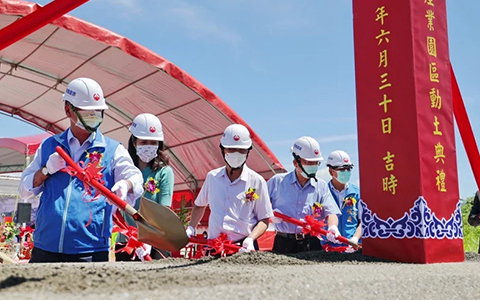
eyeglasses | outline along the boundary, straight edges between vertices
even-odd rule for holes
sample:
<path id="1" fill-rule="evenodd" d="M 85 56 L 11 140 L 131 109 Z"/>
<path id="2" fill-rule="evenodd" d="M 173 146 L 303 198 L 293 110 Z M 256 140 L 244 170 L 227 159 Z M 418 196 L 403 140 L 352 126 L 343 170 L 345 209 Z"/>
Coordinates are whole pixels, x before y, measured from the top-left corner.
<path id="1" fill-rule="evenodd" d="M 302 159 L 300 159 L 300 163 L 303 165 L 314 165 L 319 166 L 321 165 L 321 161 L 309 161 Z"/>

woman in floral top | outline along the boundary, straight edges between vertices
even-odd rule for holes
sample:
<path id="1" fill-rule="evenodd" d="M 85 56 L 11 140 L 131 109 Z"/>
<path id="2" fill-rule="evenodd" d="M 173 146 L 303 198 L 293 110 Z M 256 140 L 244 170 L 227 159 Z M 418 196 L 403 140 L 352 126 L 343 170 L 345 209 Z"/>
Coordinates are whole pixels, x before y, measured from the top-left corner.
<path id="1" fill-rule="evenodd" d="M 160 120 L 152 114 L 145 113 L 137 116 L 133 121 L 129 129 L 132 134 L 129 140 L 128 150 L 136 167 L 142 171 L 144 182 L 144 197 L 159 204 L 167 206 L 171 206 L 174 186 L 174 177 L 172 168 L 168 165 L 169 161 L 167 156 L 164 152 L 164 136 Z M 132 256 L 125 252 L 120 252 L 116 254 L 116 260 L 131 260 Z M 129 225 L 135 225 L 134 219 L 124 213 L 124 217 Z M 157 252 L 152 250 L 151 254 L 152 258 L 161 258 Z M 126 243 L 126 238 L 122 236 L 118 242 L 121 243 Z M 135 205 L 135 209 L 139 209 L 140 199 L 138 199 Z M 121 248 L 123 244 L 116 247 Z"/>

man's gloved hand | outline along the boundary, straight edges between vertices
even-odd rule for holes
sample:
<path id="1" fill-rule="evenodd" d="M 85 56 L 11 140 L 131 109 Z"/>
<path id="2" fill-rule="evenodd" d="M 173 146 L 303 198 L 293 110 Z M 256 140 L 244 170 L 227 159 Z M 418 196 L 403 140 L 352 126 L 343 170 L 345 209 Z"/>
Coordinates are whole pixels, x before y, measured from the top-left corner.
<path id="1" fill-rule="evenodd" d="M 127 201 L 127 194 L 130 188 L 129 183 L 125 180 L 121 180 L 117 182 L 116 182 L 112 188 L 111 191 L 115 193 L 119 198 L 125 201 L 126 199 Z M 107 201 L 109 204 L 114 205 L 108 199 Z"/>
<path id="2" fill-rule="evenodd" d="M 271 223 L 275 223 L 277 224 L 282 222 L 282 219 L 281 219 L 277 217 L 273 216 L 269 219 L 273 222 Z M 280 213 L 282 212 L 278 209 L 274 209 L 273 212 L 277 212 Z"/>
<path id="3" fill-rule="evenodd" d="M 186 230 L 186 234 L 188 238 L 189 236 L 189 238 L 193 236 L 195 236 L 195 228 L 193 228 L 193 227 L 189 225 Z"/>
<path id="4" fill-rule="evenodd" d="M 53 174 L 66 167 L 66 163 L 64 159 L 56 152 L 52 154 L 51 154 L 48 159 L 45 166 L 47 169 L 49 174 Z"/>
<path id="5" fill-rule="evenodd" d="M 245 238 L 242 244 L 242 248 L 239 249 L 239 253 L 250 252 L 255 251 L 254 243 L 254 239 L 250 237 L 246 237 L 248 238 Z"/>
<path id="6" fill-rule="evenodd" d="M 330 226 L 328 228 L 326 238 L 327 236 L 327 240 L 333 243 L 339 244 L 340 243 L 337 239 L 338 236 L 340 236 L 340 233 L 337 226 L 335 225 Z"/>
<path id="7" fill-rule="evenodd" d="M 350 244 L 344 252 L 347 253 L 353 253 L 357 250 L 354 248 L 353 248 Z"/>
<path id="8" fill-rule="evenodd" d="M 358 250 L 356 249 L 350 245 L 349 245 L 347 249 L 346 248 L 345 253 L 352 253 Z M 349 240 L 358 244 L 358 238 L 354 236 L 355 237 L 353 237 Z"/>
<path id="9" fill-rule="evenodd" d="M 135 252 L 136 254 L 142 262 L 145 261 L 145 256 L 149 255 L 151 251 L 152 247 L 153 246 L 144 243 L 143 246 L 144 247 L 139 247 L 135 249 Z"/>

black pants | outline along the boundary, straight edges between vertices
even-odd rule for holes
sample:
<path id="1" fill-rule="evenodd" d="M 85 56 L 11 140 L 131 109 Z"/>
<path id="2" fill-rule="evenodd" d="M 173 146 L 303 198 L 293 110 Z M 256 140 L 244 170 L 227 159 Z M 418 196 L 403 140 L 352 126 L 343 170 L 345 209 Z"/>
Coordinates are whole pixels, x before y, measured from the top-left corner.
<path id="1" fill-rule="evenodd" d="M 321 244 L 319 239 L 315 237 L 308 235 L 303 239 L 299 240 L 293 238 L 289 238 L 277 235 L 276 235 L 272 251 L 277 253 L 284 254 L 296 253 L 310 251 L 315 251 L 322 250 Z"/>
<path id="2" fill-rule="evenodd" d="M 47 251 L 34 247 L 32 250 L 32 254 L 29 263 L 50 263 L 73 262 L 108 262 L 108 251 L 94 252 L 78 254 L 70 254 L 56 253 Z"/>

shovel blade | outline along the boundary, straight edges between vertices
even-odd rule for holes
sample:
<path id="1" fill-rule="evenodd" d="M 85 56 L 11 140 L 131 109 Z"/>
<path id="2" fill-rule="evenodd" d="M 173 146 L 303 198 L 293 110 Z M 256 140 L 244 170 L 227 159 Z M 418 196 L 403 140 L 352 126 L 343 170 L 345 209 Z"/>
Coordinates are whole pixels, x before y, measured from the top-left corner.
<path id="1" fill-rule="evenodd" d="M 146 243 L 158 249 L 172 251 L 177 251 L 186 246 L 189 240 L 186 234 L 183 224 L 175 213 L 169 208 L 142 197 L 140 201 L 140 208 L 138 212 L 142 219 L 137 220 L 138 232 L 138 240 L 144 243 Z"/>

